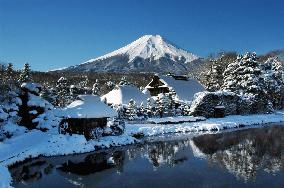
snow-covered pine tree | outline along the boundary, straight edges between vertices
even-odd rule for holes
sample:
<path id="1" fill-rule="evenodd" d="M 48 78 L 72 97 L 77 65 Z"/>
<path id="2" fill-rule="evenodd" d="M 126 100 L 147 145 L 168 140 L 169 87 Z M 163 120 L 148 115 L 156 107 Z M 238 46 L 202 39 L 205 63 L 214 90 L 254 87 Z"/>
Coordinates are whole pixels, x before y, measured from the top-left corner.
<path id="1" fill-rule="evenodd" d="M 129 103 L 126 109 L 126 113 L 125 116 L 126 116 L 128 120 L 134 120 L 138 118 L 137 113 L 137 108 L 136 103 L 132 98 L 129 102 Z"/>
<path id="2" fill-rule="evenodd" d="M 151 118 L 153 114 L 153 109 L 152 105 L 151 98 L 148 98 L 147 101 L 146 109 L 146 113 L 149 118 Z"/>
<path id="3" fill-rule="evenodd" d="M 85 76 L 82 76 L 82 80 L 79 82 L 78 87 L 78 91 L 79 89 L 82 93 L 80 94 L 88 94 L 89 92 L 88 83 L 89 85 L 89 79 L 87 75 L 83 75 Z"/>
<path id="4" fill-rule="evenodd" d="M 144 103 L 142 102 L 139 107 L 138 110 L 138 114 L 137 112 L 138 117 L 145 118 L 147 117 L 147 115 L 145 107 L 144 108 Z"/>
<path id="5" fill-rule="evenodd" d="M 239 61 L 241 61 L 242 57 L 241 55 L 238 55 L 236 61 L 229 64 L 228 65 L 223 74 L 223 77 L 224 81 L 222 86 L 222 90 L 227 91 L 235 92 L 239 89 L 238 87 L 237 78 L 238 74 L 236 70 L 239 66 Z"/>
<path id="6" fill-rule="evenodd" d="M 0 103 L 6 103 L 9 97 L 9 92 L 14 91 L 16 91 L 16 86 L 15 75 L 13 69 L 13 64 L 11 63 L 9 63 L 7 67 L 3 66 L 1 66 L 0 73 Z"/>
<path id="7" fill-rule="evenodd" d="M 93 83 L 92 93 L 93 95 L 97 95 L 100 96 L 101 92 L 97 78 L 94 84 Z"/>
<path id="8" fill-rule="evenodd" d="M 211 60 L 212 65 L 209 72 L 206 75 L 206 89 L 209 91 L 215 91 L 220 90 L 221 87 L 223 83 L 223 72 L 221 64 L 222 58 L 222 57 L 217 60 L 213 59 L 214 60 Z"/>
<path id="9" fill-rule="evenodd" d="M 126 78 L 127 77 L 123 76 L 120 81 L 119 84 L 119 85 L 123 86 L 121 85 L 129 85 L 129 83 Z"/>
<path id="10" fill-rule="evenodd" d="M 158 107 L 157 107 L 159 115 L 161 118 L 168 114 L 168 98 L 162 93 L 158 95 Z"/>
<path id="11" fill-rule="evenodd" d="M 33 80 L 31 74 L 30 66 L 29 63 L 25 63 L 23 70 L 22 69 L 21 73 L 19 77 L 19 80 L 18 80 L 20 84 L 30 82 L 34 81 Z"/>
<path id="12" fill-rule="evenodd" d="M 241 98 L 239 109 L 246 113 L 254 113 L 258 112 L 267 111 L 269 107 L 269 101 L 265 91 L 264 82 L 261 69 L 260 62 L 257 61 L 256 53 L 247 53 L 243 56 L 238 56 L 237 61 L 234 63 L 229 64 L 227 68 L 224 73 L 225 81 L 224 79 L 223 89 L 237 93 Z"/>
<path id="13" fill-rule="evenodd" d="M 186 116 L 190 115 L 190 105 L 188 104 L 184 104 L 183 114 Z"/>
<path id="14" fill-rule="evenodd" d="M 109 81 L 105 84 L 107 85 L 107 89 L 110 90 L 114 89 L 115 85 L 114 82 L 110 81 Z"/>
<path id="15" fill-rule="evenodd" d="M 53 105 L 56 105 L 57 94 L 56 89 L 55 89 L 47 84 L 43 84 L 44 86 L 41 93 L 40 92 L 40 97 L 41 97 Z"/>
<path id="16" fill-rule="evenodd" d="M 72 101 L 76 100 L 78 95 L 79 95 L 80 90 L 79 90 L 78 86 L 74 85 L 70 85 L 69 91 L 70 93 L 70 98 Z"/>
<path id="17" fill-rule="evenodd" d="M 283 68 L 280 62 L 273 58 L 269 58 L 263 65 L 263 76 L 265 88 L 268 96 L 269 96 L 269 100 L 270 100 L 274 108 L 277 109 L 283 108 L 284 99 L 283 96 L 284 89 L 283 80 L 283 76 L 282 78 L 283 72 Z"/>
<path id="18" fill-rule="evenodd" d="M 5 72 L 5 78 L 8 85 L 10 91 L 12 91 L 16 89 L 16 85 L 15 74 L 13 68 L 13 64 L 11 63 L 9 63 Z"/>
<path id="19" fill-rule="evenodd" d="M 168 115 L 171 116 L 175 116 L 176 114 L 176 110 L 175 106 L 176 108 L 176 103 L 175 99 L 176 95 L 175 91 L 172 89 L 170 89 L 169 93 L 166 95 L 168 100 L 167 102 L 168 106 L 167 108 L 168 110 Z"/>
<path id="20" fill-rule="evenodd" d="M 64 107 L 70 103 L 71 103 L 71 100 L 69 88 L 67 84 L 68 84 L 68 80 L 64 77 L 62 77 L 57 81 L 56 85 L 57 95 L 58 93 L 57 100 L 57 106 L 62 107 Z"/>

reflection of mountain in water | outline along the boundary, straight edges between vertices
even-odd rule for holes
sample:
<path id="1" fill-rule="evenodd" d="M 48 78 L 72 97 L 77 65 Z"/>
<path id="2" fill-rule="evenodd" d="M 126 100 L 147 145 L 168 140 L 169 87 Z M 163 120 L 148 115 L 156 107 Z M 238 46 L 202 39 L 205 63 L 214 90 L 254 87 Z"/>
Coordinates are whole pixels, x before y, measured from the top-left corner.
<path id="1" fill-rule="evenodd" d="M 254 129 L 211 135 L 205 135 L 193 138 L 193 142 L 197 148 L 208 160 L 219 163 L 220 165 L 225 167 L 230 172 L 234 174 L 238 178 L 246 180 L 255 178 L 258 170 L 263 170 L 269 173 L 275 173 L 281 170 L 283 166 L 284 154 L 284 127 L 278 126 L 273 127 L 260 129 Z"/>

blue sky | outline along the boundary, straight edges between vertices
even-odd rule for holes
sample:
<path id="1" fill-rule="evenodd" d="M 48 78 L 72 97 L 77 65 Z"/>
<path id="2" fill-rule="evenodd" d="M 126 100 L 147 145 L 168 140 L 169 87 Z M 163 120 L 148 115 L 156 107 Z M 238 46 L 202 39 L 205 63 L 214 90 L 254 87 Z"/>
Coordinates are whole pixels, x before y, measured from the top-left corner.
<path id="1" fill-rule="evenodd" d="M 0 61 L 15 63 L 16 68 L 21 68 L 25 62 L 29 62 L 34 70 L 47 70 L 81 63 L 89 59 L 99 56 L 123 46 L 146 34 L 159 34 L 183 48 L 200 56 L 206 56 L 210 53 L 225 50 L 232 50 L 240 52 L 249 51 L 255 51 L 259 53 L 264 53 L 270 50 L 284 48 L 284 0 L 278 0 L 0 0 Z"/>

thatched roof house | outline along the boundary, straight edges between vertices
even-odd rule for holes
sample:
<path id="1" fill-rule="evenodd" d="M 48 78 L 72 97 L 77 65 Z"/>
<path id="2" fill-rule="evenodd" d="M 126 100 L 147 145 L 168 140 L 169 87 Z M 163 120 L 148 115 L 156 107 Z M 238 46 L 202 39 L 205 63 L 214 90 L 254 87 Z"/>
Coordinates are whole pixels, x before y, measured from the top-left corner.
<path id="1" fill-rule="evenodd" d="M 106 100 L 108 104 L 123 105 L 127 105 L 132 98 L 136 103 L 137 104 L 141 104 L 142 102 L 146 103 L 147 102 L 147 98 L 151 96 L 150 95 L 146 93 L 147 94 L 142 93 L 136 86 L 130 85 L 121 85 L 117 86 L 111 91 L 105 95 L 104 95 L 101 97 L 104 101 L 106 98 Z"/>
<path id="2" fill-rule="evenodd" d="M 171 90 L 175 91 L 179 99 L 185 101 L 192 101 L 195 93 L 205 91 L 205 89 L 197 80 L 192 78 L 188 78 L 185 76 L 176 76 L 172 75 L 168 76 L 161 76 L 155 75 L 150 82 L 145 88 L 146 89 L 150 92 L 151 96 L 156 96 L 161 93 L 167 93 Z"/>
<path id="3" fill-rule="evenodd" d="M 63 110 L 65 119 L 61 122 L 60 131 L 64 133 L 65 132 L 71 133 L 82 134 L 88 139 L 96 137 L 97 138 L 101 136 L 102 132 L 102 128 L 106 127 L 108 118 L 113 118 L 117 116 L 117 112 L 101 101 L 100 96 L 88 95 L 79 95 L 77 100 L 73 102 Z"/>

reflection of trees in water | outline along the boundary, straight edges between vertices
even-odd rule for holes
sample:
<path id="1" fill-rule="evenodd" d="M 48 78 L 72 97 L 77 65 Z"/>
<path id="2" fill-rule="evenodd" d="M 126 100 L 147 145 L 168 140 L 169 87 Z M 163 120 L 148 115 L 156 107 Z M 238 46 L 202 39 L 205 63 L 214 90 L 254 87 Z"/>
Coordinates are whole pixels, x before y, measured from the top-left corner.
<path id="1" fill-rule="evenodd" d="M 158 142 L 150 143 L 137 147 L 131 148 L 128 151 L 128 155 L 130 159 L 134 158 L 139 157 L 139 154 L 148 159 L 153 166 L 155 168 L 156 168 L 163 165 L 175 166 L 176 164 L 181 163 L 187 160 L 187 157 L 178 155 L 178 151 L 183 148 L 189 146 L 189 140 L 185 140 L 183 141 L 170 141 L 166 142 L 162 141 Z"/>
<path id="2" fill-rule="evenodd" d="M 284 127 L 278 126 L 273 127 L 258 129 L 252 129 L 239 131 L 226 133 L 211 135 L 205 135 L 193 138 L 194 143 L 198 148 L 201 151 L 206 155 L 209 160 L 216 162 L 225 167 L 228 171 L 232 173 L 238 178 L 244 179 L 245 181 L 255 178 L 258 170 L 263 170 L 270 173 L 277 173 L 282 169 L 284 156 L 283 154 L 284 144 Z"/>
<path id="3" fill-rule="evenodd" d="M 37 159 L 38 160 L 34 160 L 26 162 L 10 168 L 11 175 L 13 179 L 14 182 L 30 182 L 38 180 L 44 176 L 45 175 L 51 174 L 54 167 L 52 164 L 50 164 L 43 160 Z"/>
<path id="4" fill-rule="evenodd" d="M 108 152 L 110 153 L 102 152 L 98 153 L 90 154 L 82 158 L 76 159 L 73 160 L 72 156 L 68 157 L 67 155 L 67 161 L 61 160 L 58 161 L 46 158 L 35 159 L 29 162 L 24 162 L 26 163 L 16 165 L 10 168 L 10 171 L 12 175 L 13 180 L 15 183 L 26 182 L 26 183 L 35 181 L 41 179 L 45 175 L 51 174 L 55 166 L 61 166 L 57 168 L 62 175 L 65 176 L 69 173 L 82 176 L 91 174 L 102 171 L 107 169 L 111 169 L 116 168 L 119 173 L 123 171 L 123 164 L 125 156 L 125 152 L 123 151 Z M 66 177 L 70 183 L 78 183 L 79 186 L 78 178 L 72 180 L 74 177 Z"/>
<path id="5" fill-rule="evenodd" d="M 116 151 L 110 154 L 104 152 L 87 155 L 84 160 L 79 162 L 72 162 L 72 160 L 68 160 L 67 162 L 63 163 L 61 167 L 57 168 L 64 172 L 70 172 L 74 174 L 81 175 L 87 175 L 102 171 L 107 169 L 116 168 L 117 168 L 117 171 L 121 172 L 123 168 L 124 154 L 124 152 L 120 151 Z"/>

